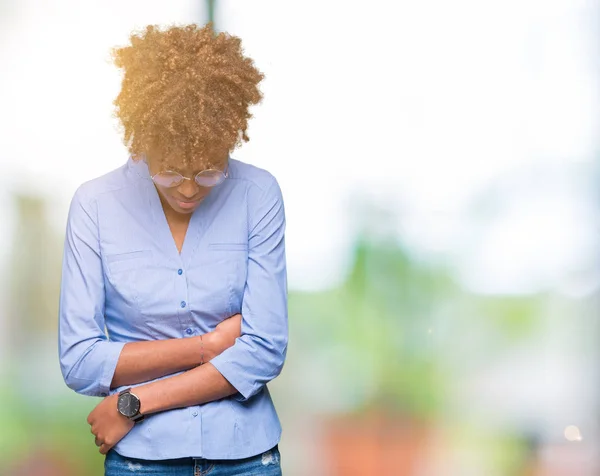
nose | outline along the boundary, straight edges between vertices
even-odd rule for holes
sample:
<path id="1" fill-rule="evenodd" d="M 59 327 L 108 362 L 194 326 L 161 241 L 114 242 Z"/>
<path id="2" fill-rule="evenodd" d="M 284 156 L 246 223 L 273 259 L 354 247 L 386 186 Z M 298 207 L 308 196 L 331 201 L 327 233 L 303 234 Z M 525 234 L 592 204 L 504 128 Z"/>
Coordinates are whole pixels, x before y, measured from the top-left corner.
<path id="1" fill-rule="evenodd" d="M 185 180 L 178 188 L 178 192 L 185 197 L 189 199 L 198 194 L 199 190 L 198 184 L 193 180 Z"/>

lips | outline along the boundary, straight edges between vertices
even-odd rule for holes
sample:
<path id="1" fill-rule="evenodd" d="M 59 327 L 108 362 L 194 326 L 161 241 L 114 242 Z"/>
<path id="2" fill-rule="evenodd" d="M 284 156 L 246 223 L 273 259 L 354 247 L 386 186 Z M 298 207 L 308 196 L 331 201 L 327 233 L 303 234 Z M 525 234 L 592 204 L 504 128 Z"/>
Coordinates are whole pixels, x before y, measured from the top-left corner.
<path id="1" fill-rule="evenodd" d="M 197 206 L 201 201 L 202 200 L 189 201 L 185 201 L 177 200 L 177 203 L 180 208 L 185 209 L 191 209 Z"/>

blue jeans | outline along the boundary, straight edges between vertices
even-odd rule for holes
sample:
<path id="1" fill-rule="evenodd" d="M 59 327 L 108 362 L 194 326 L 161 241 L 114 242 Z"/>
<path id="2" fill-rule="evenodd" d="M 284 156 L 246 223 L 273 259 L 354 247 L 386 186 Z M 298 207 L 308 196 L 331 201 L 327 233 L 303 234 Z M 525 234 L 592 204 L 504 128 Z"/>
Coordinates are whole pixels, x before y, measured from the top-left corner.
<path id="1" fill-rule="evenodd" d="M 107 453 L 105 460 L 105 476 L 143 476 L 147 475 L 170 476 L 281 476 L 280 454 L 277 446 L 266 452 L 250 458 L 233 460 L 209 460 L 198 458 L 187 458 L 152 461 L 125 457 L 112 450 Z"/>

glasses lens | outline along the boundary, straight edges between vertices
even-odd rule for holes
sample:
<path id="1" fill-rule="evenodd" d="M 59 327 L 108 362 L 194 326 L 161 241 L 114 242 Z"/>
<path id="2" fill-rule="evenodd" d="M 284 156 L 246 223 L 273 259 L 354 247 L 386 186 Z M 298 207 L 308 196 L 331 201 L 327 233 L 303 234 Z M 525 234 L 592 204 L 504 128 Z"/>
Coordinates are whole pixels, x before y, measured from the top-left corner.
<path id="1" fill-rule="evenodd" d="M 173 187 L 179 185 L 183 181 L 183 177 L 179 174 L 175 172 L 164 172 L 157 174 L 153 177 L 153 181 L 158 185 L 166 187 Z"/>
<path id="2" fill-rule="evenodd" d="M 210 169 L 201 172 L 196 175 L 195 179 L 198 184 L 203 187 L 213 187 L 223 182 L 226 176 L 219 170 Z"/>

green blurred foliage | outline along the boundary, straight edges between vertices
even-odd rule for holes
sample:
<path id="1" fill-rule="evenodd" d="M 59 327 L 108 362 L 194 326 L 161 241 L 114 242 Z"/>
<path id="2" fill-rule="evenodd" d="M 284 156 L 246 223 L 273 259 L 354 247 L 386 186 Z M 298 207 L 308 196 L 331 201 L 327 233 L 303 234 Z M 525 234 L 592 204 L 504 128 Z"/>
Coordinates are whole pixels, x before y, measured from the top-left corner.
<path id="1" fill-rule="evenodd" d="M 86 419 L 97 400 L 65 392 L 58 397 L 35 404 L 14 386 L 4 385 L 0 391 L 0 419 L 4 428 L 0 433 L 0 474 L 10 475 L 13 470 L 17 475 L 17 470 L 22 471 L 30 465 L 43 463 L 49 474 L 55 474 L 59 467 L 63 476 L 86 474 L 92 476 L 104 474 L 103 465 L 104 456 L 100 455 L 95 445 Z M 2 375 L 2 382 L 10 381 L 12 375 Z"/>
<path id="2" fill-rule="evenodd" d="M 452 269 L 419 261 L 396 240 L 374 240 L 365 235 L 359 238 L 354 249 L 353 266 L 345 282 L 337 288 L 317 293 L 290 292 L 290 318 L 294 339 L 311 354 L 320 356 L 317 360 L 323 364 L 322 371 L 328 372 L 343 403 L 339 406 L 342 412 L 376 411 L 403 415 L 412 419 L 429 420 L 437 418 L 451 389 L 450 384 L 457 376 L 452 374 L 446 358 L 454 352 L 468 360 L 471 355 L 481 355 L 480 345 L 487 345 L 490 334 L 499 347 L 505 350 L 533 332 L 543 312 L 542 297 L 479 296 L 468 292 L 454 279 Z"/>
<path id="3" fill-rule="evenodd" d="M 439 405 L 439 399 L 443 394 L 444 377 L 436 365 L 436 353 L 427 330 L 433 326 L 435 305 L 430 296 L 442 298 L 454 291 L 454 285 L 447 275 L 420 265 L 410 260 L 407 253 L 395 243 L 373 243 L 360 239 L 355 249 L 354 265 L 345 283 L 336 289 L 318 293 L 290 293 L 290 314 L 292 321 L 301 321 L 303 330 L 298 325 L 299 338 L 316 353 L 326 353 L 328 347 L 340 348 L 339 358 L 333 365 L 332 378 L 338 380 L 341 399 L 346 392 L 357 396 L 352 411 L 378 410 L 405 413 L 420 417 L 430 416 Z"/>

